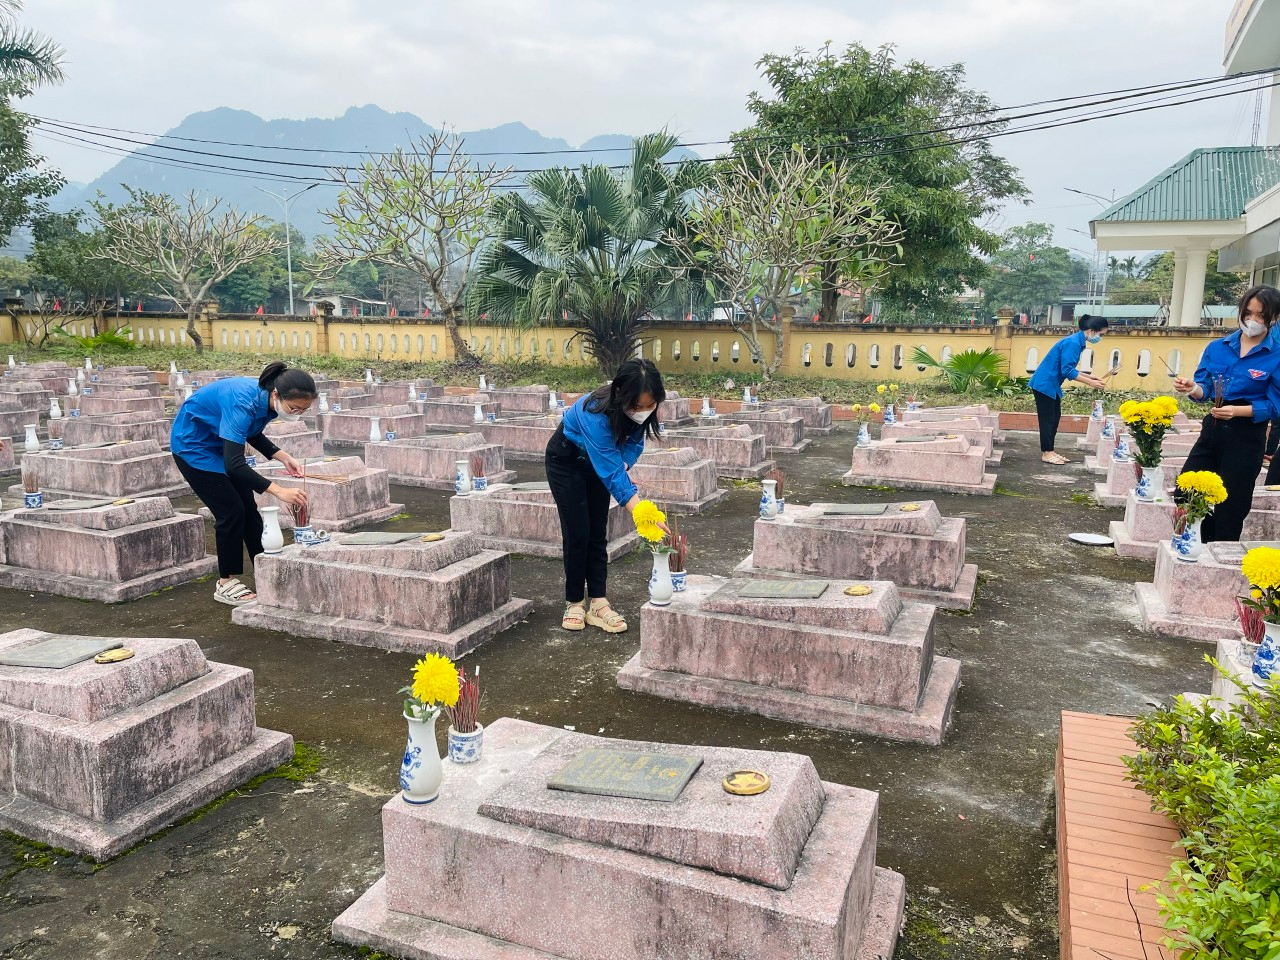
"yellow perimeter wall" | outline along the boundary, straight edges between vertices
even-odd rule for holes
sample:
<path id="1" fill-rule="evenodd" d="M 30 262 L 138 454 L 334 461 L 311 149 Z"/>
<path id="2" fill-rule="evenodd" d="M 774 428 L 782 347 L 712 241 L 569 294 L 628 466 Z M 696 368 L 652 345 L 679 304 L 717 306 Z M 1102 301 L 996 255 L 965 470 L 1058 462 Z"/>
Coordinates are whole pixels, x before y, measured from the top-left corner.
<path id="1" fill-rule="evenodd" d="M 1071 331 L 1067 328 L 1000 326 L 962 327 L 870 326 L 800 322 L 791 327 L 780 373 L 845 379 L 915 381 L 931 375 L 909 362 L 914 347 L 922 347 L 937 359 L 967 350 L 995 349 L 1005 357 L 1014 376 L 1030 374 L 1053 344 Z M 202 323 L 214 349 L 251 354 L 303 356 L 324 352 L 350 358 L 410 361 L 449 360 L 454 354 L 444 324 L 421 318 L 301 318 L 210 314 Z M 1176 373 L 1193 373 L 1206 344 L 1222 332 L 1203 329 L 1118 328 L 1107 333 L 1099 347 L 1086 352 L 1082 365 L 1100 374 L 1118 364 L 1116 387 L 1162 391 L 1170 380 L 1165 363 Z M 751 375 L 755 370 L 743 337 L 726 324 L 686 323 L 650 327 L 640 352 L 670 371 Z M 572 328 L 551 326 L 520 332 L 501 326 L 479 323 L 463 327 L 464 337 L 476 351 L 495 357 L 580 364 L 591 360 Z M 187 345 L 184 318 L 168 314 L 140 314 L 107 319 L 129 327 L 136 342 L 150 346 Z M 15 325 L 26 327 L 30 320 L 19 313 L 10 324 L 0 323 L 0 342 L 14 342 Z M 71 332 L 91 333 L 88 319 L 68 322 Z M 765 343 L 766 356 L 771 356 L 772 338 Z"/>

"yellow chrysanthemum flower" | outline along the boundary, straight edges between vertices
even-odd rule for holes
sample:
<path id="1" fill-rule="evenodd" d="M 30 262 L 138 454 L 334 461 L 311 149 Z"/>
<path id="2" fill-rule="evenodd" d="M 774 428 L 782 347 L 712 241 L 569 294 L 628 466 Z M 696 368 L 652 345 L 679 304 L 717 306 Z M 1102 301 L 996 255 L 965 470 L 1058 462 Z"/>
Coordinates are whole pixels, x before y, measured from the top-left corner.
<path id="1" fill-rule="evenodd" d="M 1137 405 L 1137 401 L 1129 400 L 1122 403 L 1119 408 L 1119 413 L 1122 418 L 1128 418 Z"/>
<path id="2" fill-rule="evenodd" d="M 439 654 L 429 654 L 415 664 L 411 692 L 414 698 L 428 705 L 441 705 L 449 707 L 456 705 L 459 697 L 459 679 L 457 669 L 449 659 Z"/>
<path id="3" fill-rule="evenodd" d="M 666 535 L 658 524 L 666 522 L 666 516 L 653 502 L 646 500 L 641 500 L 634 509 L 632 515 L 638 531 L 642 538 L 652 543 L 660 542 Z"/>
<path id="4" fill-rule="evenodd" d="M 881 407 L 876 403 L 871 403 L 868 408 L 871 413 L 881 413 Z"/>
<path id="5" fill-rule="evenodd" d="M 1220 476 L 1212 471 L 1192 471 L 1181 474 L 1178 478 L 1177 485 L 1181 491 L 1198 494 L 1205 502 L 1211 505 L 1216 505 L 1224 502 L 1227 497 L 1227 492 Z"/>
<path id="6" fill-rule="evenodd" d="M 1174 417 L 1178 412 L 1178 406 L 1177 402 L 1174 398 L 1166 396 L 1156 397 L 1153 403 L 1163 416 L 1170 418 Z"/>
<path id="7" fill-rule="evenodd" d="M 1253 589 L 1250 593 L 1251 597 L 1256 600 L 1260 600 L 1262 597 L 1262 591 L 1257 589 Z"/>
<path id="8" fill-rule="evenodd" d="M 1242 565 L 1242 572 L 1252 586 L 1263 591 L 1280 589 L 1280 549 L 1265 547 L 1258 547 L 1251 550 L 1245 555 Z"/>
<path id="9" fill-rule="evenodd" d="M 892 382 L 889 386 L 889 390 L 894 393 L 898 392 L 899 388 L 898 384 Z"/>
<path id="10" fill-rule="evenodd" d="M 884 394 L 887 389 L 886 385 L 882 384 L 877 386 L 876 391 L 879 394 Z"/>
<path id="11" fill-rule="evenodd" d="M 855 414 L 860 414 L 862 411 L 862 404 L 853 404 L 851 407 L 851 412 Z"/>

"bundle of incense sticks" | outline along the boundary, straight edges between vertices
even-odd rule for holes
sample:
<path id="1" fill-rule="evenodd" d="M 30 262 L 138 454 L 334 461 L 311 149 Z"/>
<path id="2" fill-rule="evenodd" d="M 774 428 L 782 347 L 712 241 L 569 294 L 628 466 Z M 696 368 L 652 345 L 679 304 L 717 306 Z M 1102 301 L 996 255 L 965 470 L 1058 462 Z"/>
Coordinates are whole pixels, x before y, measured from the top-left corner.
<path id="1" fill-rule="evenodd" d="M 1224 405 L 1225 387 L 1228 380 L 1224 375 L 1219 374 L 1212 378 L 1214 402 L 1214 407 L 1219 408 Z"/>
<path id="2" fill-rule="evenodd" d="M 295 526 L 300 526 L 305 527 L 310 525 L 309 512 L 309 505 L 306 503 L 301 503 L 295 509 Z M 301 476 L 303 493 L 305 494 L 307 489 L 307 474 L 304 466 Z"/>

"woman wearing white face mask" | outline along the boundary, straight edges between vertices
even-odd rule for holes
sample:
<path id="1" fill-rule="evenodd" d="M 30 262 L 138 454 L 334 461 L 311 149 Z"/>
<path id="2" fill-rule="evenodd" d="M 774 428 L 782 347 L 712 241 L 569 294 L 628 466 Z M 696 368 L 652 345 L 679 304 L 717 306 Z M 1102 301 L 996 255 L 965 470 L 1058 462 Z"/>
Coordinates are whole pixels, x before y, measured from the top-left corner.
<path id="1" fill-rule="evenodd" d="M 1042 461 L 1049 464 L 1062 465 L 1070 462 L 1055 451 L 1056 437 L 1061 418 L 1062 385 L 1064 381 L 1074 381 L 1096 388 L 1105 388 L 1105 381 L 1079 370 L 1077 366 L 1085 349 L 1095 347 L 1100 341 L 1109 324 L 1105 318 L 1086 315 L 1079 317 L 1079 331 L 1058 341 L 1048 352 L 1038 366 L 1029 383 L 1035 399 L 1042 451 Z"/>
<path id="2" fill-rule="evenodd" d="M 302 465 L 263 436 L 263 429 L 274 419 L 299 420 L 316 399 L 317 391 L 313 378 L 303 370 L 289 369 L 282 361 L 268 364 L 257 381 L 247 376 L 219 380 L 200 388 L 179 406 L 171 432 L 171 450 L 178 469 L 214 517 L 219 576 L 214 599 L 230 605 L 241 605 L 257 598 L 241 581 L 244 548 L 248 549 L 251 562 L 262 550 L 263 523 L 256 506 L 255 493 L 269 493 L 290 506 L 306 505 L 306 492 L 274 484 L 248 466 L 244 454 L 246 443 L 268 458 L 280 462 L 291 475 L 301 475 Z"/>
<path id="3" fill-rule="evenodd" d="M 643 452 L 645 436 L 658 437 L 657 407 L 666 397 L 660 373 L 650 360 L 632 359 L 622 365 L 612 382 L 579 399 L 564 414 L 563 421 L 547 445 L 545 460 L 547 476 L 558 510 L 562 532 L 567 606 L 561 623 L 565 629 L 579 631 L 588 623 L 610 634 L 627 630 L 626 621 L 610 607 L 606 594 L 607 564 L 607 526 L 610 496 L 633 511 L 641 499 L 627 472 Z"/>
<path id="4" fill-rule="evenodd" d="M 1175 389 L 1196 401 L 1217 402 L 1216 385 L 1221 384 L 1222 405 L 1213 407 L 1204 419 L 1201 432 L 1184 465 L 1183 471 L 1213 471 L 1222 478 L 1228 496 L 1202 524 L 1203 541 L 1238 541 L 1251 506 L 1254 487 L 1262 465 L 1268 421 L 1280 415 L 1280 345 L 1270 331 L 1280 315 L 1280 291 L 1266 285 L 1250 288 L 1239 301 L 1239 330 L 1209 344 L 1204 351 L 1194 379 L 1174 378 Z"/>

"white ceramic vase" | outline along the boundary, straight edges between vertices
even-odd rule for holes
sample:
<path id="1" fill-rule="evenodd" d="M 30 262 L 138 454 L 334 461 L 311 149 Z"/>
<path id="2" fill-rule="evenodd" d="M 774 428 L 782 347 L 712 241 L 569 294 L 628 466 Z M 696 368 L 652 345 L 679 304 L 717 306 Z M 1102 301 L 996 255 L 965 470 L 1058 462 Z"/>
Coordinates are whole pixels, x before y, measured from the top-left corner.
<path id="1" fill-rule="evenodd" d="M 92 358 L 86 357 L 84 366 L 84 370 L 92 372 L 94 368 L 93 367 Z"/>
<path id="2" fill-rule="evenodd" d="M 29 453 L 39 453 L 41 446 L 37 433 L 37 424 L 26 424 L 24 427 L 25 434 L 24 439 L 24 452 Z"/>
<path id="3" fill-rule="evenodd" d="M 486 376 L 482 374 L 479 379 L 479 389 L 483 391 L 488 391 L 489 387 Z"/>
<path id="4" fill-rule="evenodd" d="M 175 375 L 174 384 L 175 382 L 175 388 L 182 388 L 186 386 L 186 380 L 184 375 L 180 372 Z"/>
<path id="5" fill-rule="evenodd" d="M 654 552 L 653 557 L 653 567 L 649 584 L 649 592 L 650 602 L 657 606 L 664 606 L 670 604 L 674 591 L 674 587 L 669 567 L 670 554 L 666 552 Z"/>
<path id="6" fill-rule="evenodd" d="M 59 403 L 58 399 L 55 397 L 50 399 L 48 417 L 51 420 L 60 420 L 63 416 L 63 412 Z"/>
<path id="7" fill-rule="evenodd" d="M 1142 474 L 1138 481 L 1135 491 L 1138 500 L 1145 502 L 1153 502 L 1164 497 L 1164 472 L 1161 466 L 1142 467 Z"/>
<path id="8" fill-rule="evenodd" d="M 700 414 L 704 417 L 708 417 L 714 415 L 714 410 L 710 402 L 709 398 L 703 398 Z"/>
<path id="9" fill-rule="evenodd" d="M 440 711 L 434 709 L 421 719 L 406 712 L 404 716 L 408 729 L 407 743 L 401 767 L 399 781 L 402 797 L 406 802 L 414 804 L 426 804 L 437 800 L 443 776 L 443 768 L 437 745 L 435 727 Z"/>
<path id="10" fill-rule="evenodd" d="M 373 373 L 371 369 L 367 369 L 365 373 L 365 381 L 367 385 L 372 385 L 374 382 L 374 378 Z"/>
<path id="11" fill-rule="evenodd" d="M 74 378 L 68 378 L 67 382 L 68 384 L 67 393 L 68 397 L 75 397 L 79 395 L 79 388 L 77 382 Z"/>
<path id="12" fill-rule="evenodd" d="M 456 495 L 461 496 L 467 496 L 472 492 L 473 486 L 468 460 L 456 460 L 455 465 L 454 490 Z"/>
<path id="13" fill-rule="evenodd" d="M 778 515 L 779 507 L 776 495 L 776 480 L 764 480 L 762 496 L 759 505 L 759 514 L 762 519 L 771 520 Z"/>
<path id="14" fill-rule="evenodd" d="M 1177 560 L 1185 562 L 1197 562 L 1205 549 L 1201 536 L 1201 528 L 1202 520 L 1198 520 L 1185 525 L 1181 533 L 1174 532 L 1171 542 L 1171 547 Z"/>
<path id="15" fill-rule="evenodd" d="M 258 508 L 264 524 L 262 539 L 262 546 L 265 553 L 270 554 L 280 553 L 284 547 L 284 539 L 279 520 L 279 508 L 269 506 Z"/>
<path id="16" fill-rule="evenodd" d="M 321 413 L 326 413 L 330 411 L 330 406 L 327 391 L 321 391 L 318 395 L 318 411 Z"/>
<path id="17" fill-rule="evenodd" d="M 416 383 L 411 383 L 408 388 L 408 401 L 411 403 L 415 402 L 419 399 L 416 387 Z"/>
<path id="18" fill-rule="evenodd" d="M 485 420 L 485 416 L 481 404 L 478 403 L 474 405 L 473 422 L 478 423 L 483 423 Z"/>
<path id="19" fill-rule="evenodd" d="M 370 428 L 368 438 L 370 443 L 378 443 L 382 441 L 383 437 L 381 429 L 381 419 L 378 415 L 370 418 Z"/>
<path id="20" fill-rule="evenodd" d="M 861 422 L 857 436 L 856 445 L 859 447 L 870 447 L 872 439 L 868 426 L 866 422 Z"/>

